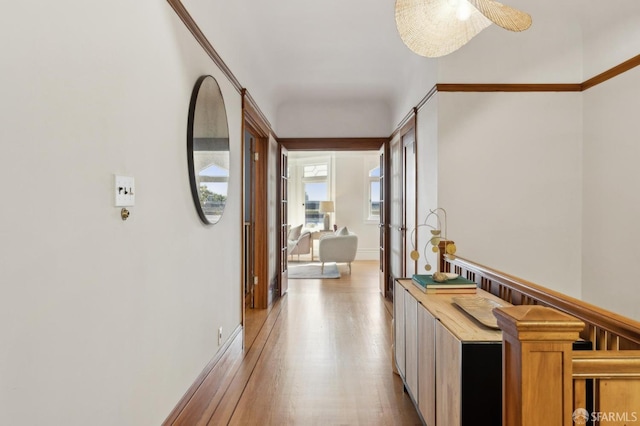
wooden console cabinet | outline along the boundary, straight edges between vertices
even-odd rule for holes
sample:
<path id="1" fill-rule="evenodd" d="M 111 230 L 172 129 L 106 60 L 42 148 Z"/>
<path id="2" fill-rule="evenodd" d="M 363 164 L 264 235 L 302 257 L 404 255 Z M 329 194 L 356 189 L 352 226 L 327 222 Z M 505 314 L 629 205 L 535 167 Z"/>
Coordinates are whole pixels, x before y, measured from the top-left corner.
<path id="1" fill-rule="evenodd" d="M 502 407 L 502 331 L 489 328 L 476 321 L 453 303 L 452 297 L 479 296 L 494 300 L 508 307 L 507 303 L 479 289 L 477 294 L 424 294 L 408 278 L 395 281 L 394 296 L 394 341 L 396 367 L 410 396 L 427 426 L 455 426 L 484 424 L 491 425 L 501 425 Z"/>

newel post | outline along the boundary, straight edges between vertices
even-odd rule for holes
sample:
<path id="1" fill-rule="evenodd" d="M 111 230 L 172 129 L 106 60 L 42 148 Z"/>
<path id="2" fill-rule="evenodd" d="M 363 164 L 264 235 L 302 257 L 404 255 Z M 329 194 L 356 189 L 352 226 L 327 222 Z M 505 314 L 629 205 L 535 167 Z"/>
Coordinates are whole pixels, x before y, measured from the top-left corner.
<path id="1" fill-rule="evenodd" d="M 573 426 L 572 415 L 573 410 L 572 385 L 572 343 L 579 338 L 579 332 L 585 327 L 583 322 L 571 316 L 551 308 L 531 305 L 497 308 L 493 311 L 499 326 L 503 330 L 502 426 L 523 426 L 554 425 Z"/>

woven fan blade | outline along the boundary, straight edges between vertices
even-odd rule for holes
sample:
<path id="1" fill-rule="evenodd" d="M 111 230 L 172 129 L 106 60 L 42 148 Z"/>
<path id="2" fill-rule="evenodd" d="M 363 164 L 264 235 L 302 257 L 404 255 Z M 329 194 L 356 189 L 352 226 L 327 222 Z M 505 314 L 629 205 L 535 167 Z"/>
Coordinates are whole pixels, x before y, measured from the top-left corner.
<path id="1" fill-rule="evenodd" d="M 413 52 L 426 57 L 437 57 L 446 55 L 460 48 L 485 28 L 492 23 L 472 5 L 470 17 L 466 20 L 462 21 L 456 18 L 456 8 L 451 6 L 450 1 L 446 0 L 396 0 L 395 7 L 395 15 L 396 23 L 401 39 Z"/>
<path id="2" fill-rule="evenodd" d="M 531 15 L 493 0 L 467 0 L 475 7 L 487 18 L 497 25 L 505 29 L 512 31 L 523 31 L 529 28 L 532 23 Z"/>

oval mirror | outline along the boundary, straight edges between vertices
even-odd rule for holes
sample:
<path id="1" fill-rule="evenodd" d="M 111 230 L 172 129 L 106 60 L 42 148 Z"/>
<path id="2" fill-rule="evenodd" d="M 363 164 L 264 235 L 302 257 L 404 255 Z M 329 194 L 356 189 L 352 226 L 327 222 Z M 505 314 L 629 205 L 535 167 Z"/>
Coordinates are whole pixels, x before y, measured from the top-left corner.
<path id="1" fill-rule="evenodd" d="M 188 124 L 188 135 L 187 140 L 190 184 L 193 198 L 197 211 L 202 221 L 206 224 L 215 224 L 220 220 L 226 204 L 229 173 L 229 137 L 226 110 L 221 92 L 216 80 L 211 75 L 199 77 L 194 87 L 190 102 Z"/>

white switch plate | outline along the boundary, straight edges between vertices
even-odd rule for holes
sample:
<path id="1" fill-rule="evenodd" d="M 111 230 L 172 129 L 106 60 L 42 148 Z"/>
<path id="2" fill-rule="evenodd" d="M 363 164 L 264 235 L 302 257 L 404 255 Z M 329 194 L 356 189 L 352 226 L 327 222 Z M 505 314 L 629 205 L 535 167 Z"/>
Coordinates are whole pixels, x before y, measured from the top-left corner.
<path id="1" fill-rule="evenodd" d="M 115 206 L 120 207 L 133 206 L 135 203 L 135 181 L 133 177 L 115 175 Z"/>

